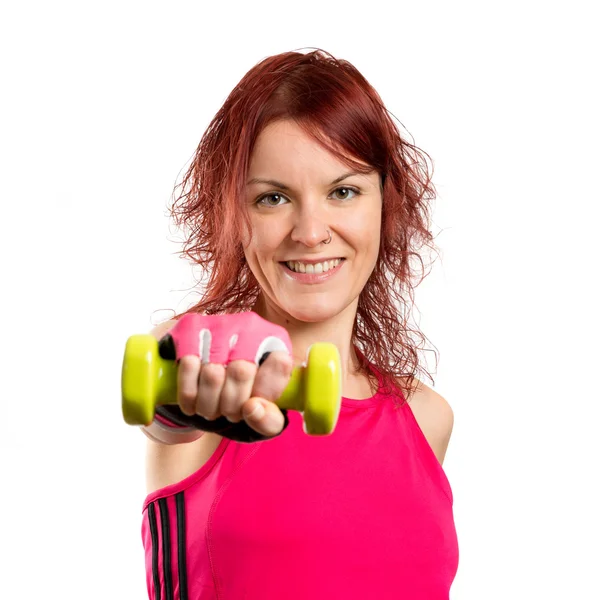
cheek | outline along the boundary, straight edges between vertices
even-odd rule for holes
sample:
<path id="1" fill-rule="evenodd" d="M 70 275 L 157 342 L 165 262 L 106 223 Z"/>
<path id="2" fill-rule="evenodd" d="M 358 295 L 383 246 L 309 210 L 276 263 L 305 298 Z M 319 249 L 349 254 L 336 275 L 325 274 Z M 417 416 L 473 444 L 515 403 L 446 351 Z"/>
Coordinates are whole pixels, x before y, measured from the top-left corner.
<path id="1" fill-rule="evenodd" d="M 352 234 L 354 238 L 360 241 L 362 245 L 370 245 L 378 241 L 380 235 L 381 225 L 381 212 L 373 210 L 358 213 L 344 223 L 344 229 Z"/>
<path id="2" fill-rule="evenodd" d="M 361 215 L 357 215 L 358 219 L 353 219 L 352 226 L 352 234 L 353 238 L 356 242 L 356 247 L 358 251 L 363 257 L 366 263 L 374 267 L 378 258 L 380 249 L 381 229 L 381 212 L 376 210 L 362 212 Z"/>
<path id="3" fill-rule="evenodd" d="M 254 225 L 250 222 L 250 230 L 245 226 L 242 227 L 241 236 L 241 241 L 242 247 L 245 251 L 252 243 L 252 239 L 253 235 Z"/>
<path id="4" fill-rule="evenodd" d="M 262 223 L 258 222 L 252 224 L 251 232 L 244 237 L 242 243 L 246 256 L 250 255 L 258 258 L 275 250 L 278 245 L 278 236 L 276 227 L 267 223 Z"/>

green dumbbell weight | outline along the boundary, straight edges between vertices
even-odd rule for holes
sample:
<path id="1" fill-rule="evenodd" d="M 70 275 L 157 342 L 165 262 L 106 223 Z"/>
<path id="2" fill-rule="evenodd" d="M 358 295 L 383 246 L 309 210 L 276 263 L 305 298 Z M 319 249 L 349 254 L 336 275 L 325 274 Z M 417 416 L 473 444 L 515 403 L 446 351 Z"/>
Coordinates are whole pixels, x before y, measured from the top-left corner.
<path id="1" fill-rule="evenodd" d="M 300 411 L 303 415 L 306 433 L 313 435 L 328 435 L 334 430 L 339 414 L 341 402 L 341 373 L 339 352 L 334 344 L 319 341 L 309 348 L 306 366 L 294 367 L 291 378 L 282 395 L 275 403 L 279 408 Z M 172 360 L 163 359 L 159 354 L 158 341 L 154 336 L 147 334 L 132 336 L 127 340 L 122 368 L 122 411 L 125 422 L 131 425 L 148 425 L 153 421 L 156 405 L 176 404 L 177 376 L 177 363 Z"/>

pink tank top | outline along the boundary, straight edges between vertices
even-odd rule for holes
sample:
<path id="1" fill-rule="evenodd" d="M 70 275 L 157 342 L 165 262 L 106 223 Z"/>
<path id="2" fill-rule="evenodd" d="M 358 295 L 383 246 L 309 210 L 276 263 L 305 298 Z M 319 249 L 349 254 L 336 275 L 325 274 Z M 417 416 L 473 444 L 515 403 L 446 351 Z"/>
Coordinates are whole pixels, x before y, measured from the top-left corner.
<path id="1" fill-rule="evenodd" d="M 142 537 L 145 550 L 148 595 L 151 600 L 290 600 L 375 599 L 446 600 L 458 566 L 458 546 L 453 514 L 451 485 L 402 395 L 384 395 L 381 390 L 372 398 L 361 400 L 343 398 L 339 420 L 333 435 L 315 438 L 304 434 L 301 414 L 289 410 L 289 425 L 279 437 L 249 445 L 223 439 L 209 462 L 185 479 L 148 495 L 143 506 Z"/>

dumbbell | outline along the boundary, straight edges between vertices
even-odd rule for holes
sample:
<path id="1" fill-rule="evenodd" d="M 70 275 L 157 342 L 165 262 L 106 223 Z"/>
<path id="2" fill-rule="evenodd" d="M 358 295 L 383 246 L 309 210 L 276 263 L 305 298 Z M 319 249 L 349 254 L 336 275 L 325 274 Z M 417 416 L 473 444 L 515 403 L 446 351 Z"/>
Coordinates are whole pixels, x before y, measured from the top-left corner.
<path id="1" fill-rule="evenodd" d="M 279 408 L 299 411 L 303 413 L 305 433 L 312 435 L 329 435 L 334 429 L 338 419 L 341 402 L 341 373 L 339 352 L 335 344 L 324 342 L 316 342 L 308 349 L 306 365 L 294 367 L 290 380 L 282 395 L 275 403 Z M 158 348 L 158 340 L 150 334 L 129 336 L 126 344 L 122 368 L 121 386 L 122 390 L 122 411 L 125 422 L 131 425 L 148 425 L 153 421 L 156 405 L 176 404 L 178 364 L 173 360 L 165 359 L 160 356 Z"/>

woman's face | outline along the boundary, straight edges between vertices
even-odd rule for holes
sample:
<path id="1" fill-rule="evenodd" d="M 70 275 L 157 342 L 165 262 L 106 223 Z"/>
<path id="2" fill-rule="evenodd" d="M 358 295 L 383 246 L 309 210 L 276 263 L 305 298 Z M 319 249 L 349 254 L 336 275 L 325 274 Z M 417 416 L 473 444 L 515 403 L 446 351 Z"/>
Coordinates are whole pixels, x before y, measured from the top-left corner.
<path id="1" fill-rule="evenodd" d="M 314 141 L 297 125 L 290 121 L 277 121 L 267 126 L 258 137 L 250 162 L 247 180 L 246 195 L 252 229 L 251 236 L 243 240 L 245 257 L 262 290 L 262 300 L 267 309 L 303 322 L 318 322 L 326 320 L 348 310 L 356 311 L 359 295 L 375 266 L 379 251 L 382 204 L 379 174 L 374 171 L 367 175 L 357 174 L 347 175 L 351 170 Z M 324 244 L 329 238 L 328 230 L 332 236 L 330 244 Z M 319 263 L 309 268 L 308 263 Z"/>

